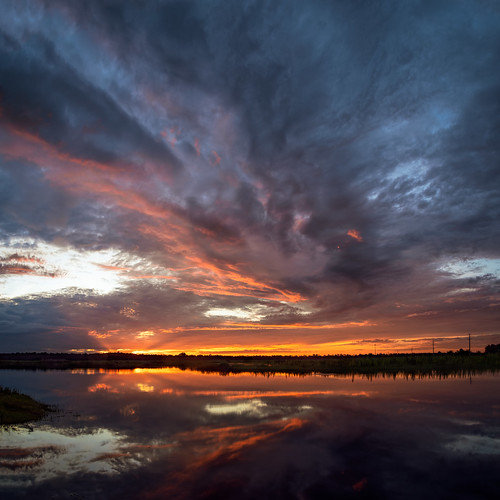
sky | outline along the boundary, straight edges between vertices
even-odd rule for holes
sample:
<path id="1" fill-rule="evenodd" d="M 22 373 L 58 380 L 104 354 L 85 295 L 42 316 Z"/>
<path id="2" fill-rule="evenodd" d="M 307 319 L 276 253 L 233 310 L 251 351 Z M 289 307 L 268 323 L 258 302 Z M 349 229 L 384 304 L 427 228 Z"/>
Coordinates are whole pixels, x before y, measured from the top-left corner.
<path id="1" fill-rule="evenodd" d="M 466 348 L 471 333 L 473 351 L 500 340 L 500 4 L 494 0 L 432 1 L 226 1 L 2 0 L 0 23 L 0 351 L 109 351 L 173 353 L 319 354 L 426 351 Z"/>

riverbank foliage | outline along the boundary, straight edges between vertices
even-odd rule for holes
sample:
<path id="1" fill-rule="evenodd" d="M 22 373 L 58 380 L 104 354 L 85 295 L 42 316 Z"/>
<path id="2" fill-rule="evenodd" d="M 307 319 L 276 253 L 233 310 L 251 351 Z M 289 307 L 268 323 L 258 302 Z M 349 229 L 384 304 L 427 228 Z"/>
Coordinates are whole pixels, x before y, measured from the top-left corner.
<path id="1" fill-rule="evenodd" d="M 253 373 L 328 374 L 381 374 L 392 375 L 401 374 L 438 375 L 457 374 L 466 375 L 475 373 L 500 371 L 500 352 L 472 352 L 461 350 L 455 352 L 435 353 L 359 355 L 265 356 L 188 355 L 184 353 L 177 355 L 154 355 L 122 353 L 118 352 L 97 354 L 69 353 L 20 353 L 0 354 L 0 369 L 124 369 L 174 367 L 205 372 L 215 372 L 223 374 L 249 372 Z"/>
<path id="2" fill-rule="evenodd" d="M 45 413 L 49 410 L 49 407 L 38 402 L 26 395 L 20 393 L 13 389 L 5 388 L 0 386 L 0 425 L 8 425 L 19 424 L 37 420 L 43 417 Z"/>

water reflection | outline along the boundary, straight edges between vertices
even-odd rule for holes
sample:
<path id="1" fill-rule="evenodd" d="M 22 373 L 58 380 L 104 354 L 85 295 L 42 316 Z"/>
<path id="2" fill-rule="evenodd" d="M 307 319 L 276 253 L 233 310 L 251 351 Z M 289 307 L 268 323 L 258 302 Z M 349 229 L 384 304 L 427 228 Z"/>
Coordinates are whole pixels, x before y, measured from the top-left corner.
<path id="1" fill-rule="evenodd" d="M 473 385 L 463 378 L 409 380 L 404 378 L 307 377 L 237 375 L 224 377 L 171 369 L 107 371 L 40 372 L 2 371 L 2 385 L 13 387 L 61 408 L 59 412 L 29 426 L 3 431 L 0 435 L 0 493 L 10 498 L 68 498 L 71 493 L 84 498 L 299 498 L 308 499 L 340 497 L 381 498 L 487 498 L 500 487 L 497 471 L 500 464 L 500 407 L 498 396 L 500 377 L 492 375 L 475 376 Z"/>
<path id="2" fill-rule="evenodd" d="M 97 429 L 92 432 L 70 432 L 66 429 L 51 430 L 45 426 L 39 429 L 21 428 L 15 431 L 2 432 L 2 446 L 0 467 L 12 471 L 1 479 L 7 479 L 14 486 L 26 487 L 32 481 L 40 483 L 58 476 L 85 472 L 108 473 L 114 472 L 111 463 L 101 460 L 101 456 L 112 456 L 118 453 L 120 436 L 107 429 Z M 28 476 L 27 472 L 33 474 L 32 479 Z M 23 446 L 19 447 L 20 440 Z"/>

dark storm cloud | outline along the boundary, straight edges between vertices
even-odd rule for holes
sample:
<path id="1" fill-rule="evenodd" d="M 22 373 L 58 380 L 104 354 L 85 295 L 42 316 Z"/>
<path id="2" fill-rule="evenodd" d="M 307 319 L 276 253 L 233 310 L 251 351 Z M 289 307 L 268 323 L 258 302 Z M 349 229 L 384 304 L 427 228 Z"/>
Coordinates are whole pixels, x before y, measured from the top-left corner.
<path id="1" fill-rule="evenodd" d="M 8 35 L 4 35 L 3 49 L 0 58 L 0 90 L 3 120 L 15 127 L 35 135 L 50 144 L 57 144 L 61 152 L 68 153 L 82 159 L 91 159 L 105 163 L 127 165 L 127 156 L 137 150 L 143 151 L 150 157 L 162 162 L 166 169 L 180 169 L 179 162 L 166 146 L 140 126 L 139 122 L 128 115 L 105 90 L 96 87 L 90 79 L 92 75 L 83 75 L 60 55 L 54 42 L 41 34 L 28 31 L 23 34 L 22 44 L 12 41 Z"/>
<path id="2" fill-rule="evenodd" d="M 87 336 L 87 332 L 80 328 L 67 327 L 66 318 L 61 312 L 61 298 L 39 297 L 25 298 L 8 301 L 0 301 L 0 329 L 2 333 L 2 352 L 12 352 L 22 350 L 40 351 L 61 350 L 71 350 L 76 345 L 83 345 L 93 348 L 99 347 L 98 342 Z"/>
<path id="3" fill-rule="evenodd" d="M 0 168 L 0 227 L 2 231 L 1 238 L 6 238 L 21 234 L 29 231 L 44 238 L 48 238 L 51 231 L 56 231 L 65 224 L 68 214 L 76 203 L 67 192 L 56 189 L 47 182 L 38 168 L 32 165 L 17 161 L 2 161 Z"/>
<path id="4" fill-rule="evenodd" d="M 82 250 L 119 249 L 116 265 L 124 264 L 126 253 L 178 272 L 175 292 L 161 291 L 179 302 L 179 310 L 192 312 L 193 324 L 207 325 L 206 311 L 213 307 L 262 306 L 262 300 L 292 298 L 300 303 L 278 311 L 271 303 L 261 317 L 262 323 L 353 321 L 362 317 L 402 317 L 431 310 L 447 316 L 454 294 L 466 293 L 452 308 L 497 311 L 497 271 L 470 284 L 460 278 L 465 258 L 499 260 L 500 172 L 499 164 L 500 102 L 500 11 L 488 2 L 452 4 L 445 2 L 296 2 L 279 3 L 262 1 L 228 2 L 41 2 L 24 9 L 15 2 L 5 4 L 6 17 L 0 24 L 0 107 L 2 239 L 25 234 Z M 148 309 L 151 324 L 162 325 L 161 298 L 151 297 L 134 285 L 127 292 Z M 115 323 L 127 328 L 136 320 L 118 315 Z M 456 276 L 440 268 L 457 260 Z M 307 314 L 298 306 L 307 302 Z"/>
<path id="5" fill-rule="evenodd" d="M 70 193 L 51 184 L 43 175 L 42 169 L 28 162 L 4 160 L 0 166 L 0 238 L 5 243 L 15 237 L 22 237 L 27 235 L 47 241 L 57 241 L 79 248 L 98 250 L 115 246 L 121 246 L 125 249 L 136 247 L 139 242 L 134 228 L 140 218 L 111 210 L 92 200 Z M 146 253 L 158 250 L 158 246 L 151 243 L 142 242 L 142 250 Z"/>
<path id="6" fill-rule="evenodd" d="M 277 13 L 272 7 L 254 3 L 250 9 L 224 14 L 238 20 L 219 29 L 216 12 L 207 20 L 207 29 L 220 44 L 213 52 L 224 74 L 237 106 L 242 107 L 252 145 L 251 155 L 268 169 L 262 176 L 272 193 L 267 212 L 272 215 L 271 231 L 289 250 L 294 213 L 299 205 L 312 213 L 303 233 L 333 250 L 344 243 L 346 230 L 355 226 L 364 236 L 367 245 L 353 246 L 333 256 L 325 278 L 335 282 L 346 280 L 364 287 L 371 283 L 380 286 L 380 278 L 399 279 L 413 267 L 402 254 L 414 248 L 433 252 L 433 256 L 457 252 L 457 246 L 465 251 L 481 249 L 473 233 L 481 226 L 491 233 L 492 207 L 485 208 L 484 190 L 468 177 L 477 177 L 476 167 L 481 169 L 491 191 L 498 195 L 498 160 L 488 161 L 490 153 L 467 139 L 469 126 L 478 138 L 494 136 L 496 116 L 490 102 L 477 103 L 482 86 L 500 85 L 492 54 L 500 42 L 486 11 L 478 14 L 477 25 L 469 23 L 466 10 L 413 6 L 334 5 L 327 9 L 314 7 Z M 465 149 L 463 157 L 475 156 L 475 165 L 464 171 L 454 169 L 447 152 L 458 146 Z M 431 172 L 414 177 L 403 170 L 419 164 L 429 162 Z M 450 221 L 450 212 L 468 198 L 470 205 L 454 215 L 455 221 Z M 399 177 L 387 179 L 386 175 L 403 164 Z M 309 21 L 315 29 L 314 36 L 302 26 Z M 390 239 L 384 235 L 391 227 L 398 239 Z M 481 120 L 469 120 L 470 107 Z M 450 128 L 462 136 L 450 141 Z M 467 187 L 467 191 L 453 189 L 457 183 Z M 240 57 L 230 57 L 235 46 Z M 299 58 L 300 49 L 310 57 Z M 481 204 L 475 204 L 472 198 L 481 198 Z M 449 30 L 438 29 L 443 22 Z"/>

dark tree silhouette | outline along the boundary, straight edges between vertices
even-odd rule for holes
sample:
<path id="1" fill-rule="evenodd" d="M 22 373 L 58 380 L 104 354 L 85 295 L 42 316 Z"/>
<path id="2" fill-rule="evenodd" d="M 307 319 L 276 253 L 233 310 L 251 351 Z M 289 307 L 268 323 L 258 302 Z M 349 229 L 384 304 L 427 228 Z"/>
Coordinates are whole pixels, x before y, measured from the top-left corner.
<path id="1" fill-rule="evenodd" d="M 500 344 L 490 344 L 485 347 L 485 353 L 499 353 L 500 351 Z"/>

